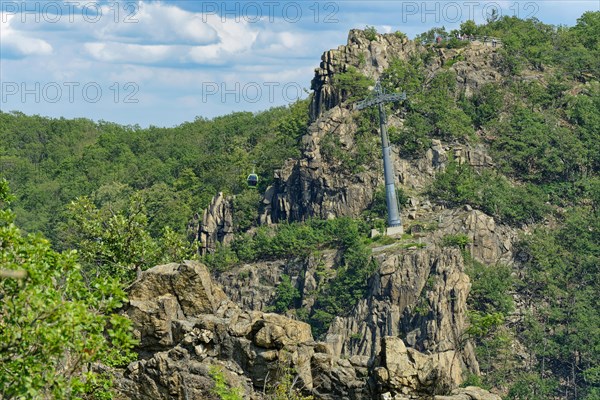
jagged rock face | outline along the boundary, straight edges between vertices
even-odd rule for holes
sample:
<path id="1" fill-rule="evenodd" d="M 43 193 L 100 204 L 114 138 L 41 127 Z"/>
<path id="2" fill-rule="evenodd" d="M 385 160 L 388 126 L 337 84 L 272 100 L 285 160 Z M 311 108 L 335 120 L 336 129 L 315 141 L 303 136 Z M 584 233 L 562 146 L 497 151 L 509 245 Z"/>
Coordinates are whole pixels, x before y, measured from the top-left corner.
<path id="1" fill-rule="evenodd" d="M 275 288 L 281 281 L 282 275 L 285 274 L 291 277 L 293 286 L 298 286 L 297 279 L 304 268 L 304 262 L 301 260 L 293 260 L 289 261 L 279 260 L 262 262 L 250 264 L 246 264 L 232 270 L 220 273 L 215 278 L 222 286 L 229 298 L 244 309 L 248 310 L 265 311 L 268 307 L 272 305 L 276 292 Z"/>
<path id="2" fill-rule="evenodd" d="M 320 67 L 316 70 L 312 85 L 314 92 L 311 105 L 312 123 L 307 134 L 302 138 L 303 154 L 300 160 L 290 160 L 276 174 L 275 184 L 268 189 L 264 197 L 265 210 L 260 219 L 262 223 L 275 223 L 285 220 L 300 221 L 311 217 L 326 218 L 345 216 L 357 216 L 371 205 L 375 191 L 383 182 L 379 157 L 362 172 L 349 172 L 324 157 L 321 143 L 326 134 L 335 135 L 342 147 L 341 151 L 350 151 L 355 145 L 353 137 L 357 129 L 354 119 L 356 112 L 350 110 L 351 105 L 343 104 L 343 95 L 333 85 L 335 75 L 342 73 L 352 66 L 365 75 L 377 79 L 393 59 L 409 60 L 412 56 L 428 50 L 424 47 L 393 35 L 378 35 L 376 40 L 370 42 L 361 30 L 351 30 L 347 45 L 324 53 Z M 431 182 L 436 172 L 444 168 L 449 156 L 478 168 L 493 166 L 492 161 L 483 145 L 470 146 L 455 144 L 451 146 L 434 139 L 431 148 L 423 158 L 410 160 L 400 158 L 395 150 L 394 161 L 398 184 L 421 190 Z M 436 49 L 437 54 L 428 68 L 427 73 L 432 76 L 440 71 L 445 71 L 444 64 L 454 57 L 457 61 L 449 69 L 456 73 L 458 86 L 468 95 L 487 83 L 499 82 L 502 77 L 499 67 L 499 57 L 495 49 L 477 43 L 461 49 Z M 401 127 L 403 122 L 398 116 L 389 115 L 389 126 Z"/>
<path id="3" fill-rule="evenodd" d="M 346 72 L 349 66 L 355 67 L 358 71 L 371 78 L 377 78 L 389 65 L 394 58 L 408 59 L 409 55 L 417 50 L 415 43 L 398 37 L 394 34 L 378 35 L 376 40 L 370 42 L 363 31 L 354 29 L 349 32 L 347 44 L 340 46 L 335 50 L 329 50 L 322 55 L 320 67 L 315 70 L 315 76 L 311 83 L 311 88 L 314 92 L 310 107 L 311 120 L 315 121 L 328 110 L 340 104 L 344 99 L 342 94 L 333 86 L 335 74 Z"/>
<path id="4" fill-rule="evenodd" d="M 462 371 L 467 367 L 476 372 L 479 368 L 469 343 L 463 350 L 460 340 L 464 333 L 466 321 L 466 300 L 470 287 L 470 280 L 463 270 L 462 255 L 455 249 L 433 250 L 425 249 L 398 253 L 375 255 L 381 266 L 377 274 L 371 279 L 369 292 L 366 299 L 361 301 L 349 317 L 337 317 L 328 331 L 326 342 L 331 345 L 335 355 L 350 354 L 365 355 L 373 358 L 384 350 L 382 339 L 388 336 L 404 338 L 413 349 L 435 354 L 428 362 L 437 371 L 436 380 L 436 387 L 454 387 L 462 382 Z M 423 386 L 427 382 L 419 381 Z"/>
<path id="5" fill-rule="evenodd" d="M 365 210 L 371 206 L 375 192 L 383 183 L 382 165 L 377 161 L 369 168 L 359 173 L 350 173 L 337 164 L 327 161 L 322 154 L 321 141 L 328 132 L 335 132 L 345 150 L 353 147 L 353 131 L 357 128 L 352 118 L 352 112 L 344 108 L 337 106 L 329 111 L 309 128 L 309 134 L 303 137 L 304 155 L 300 161 L 289 161 L 276 175 L 274 185 L 268 189 L 263 199 L 265 206 L 261 219 L 262 222 L 302 221 L 312 217 L 326 219 L 344 216 L 358 217 Z M 401 158 L 394 152 L 394 166 L 398 184 L 410 189 L 421 191 L 431 184 L 436 174 L 444 170 L 450 157 L 459 162 L 468 164 L 478 169 L 494 166 L 485 146 L 481 145 L 469 146 L 461 144 L 444 144 L 438 140 L 432 140 L 432 144 L 423 157 L 410 160 Z M 404 219 L 415 218 L 417 214 L 411 215 L 409 208 L 404 207 L 401 214 Z M 402 124 L 396 119 L 390 119 L 395 125 Z"/>
<path id="6" fill-rule="evenodd" d="M 448 398 L 437 395 L 461 384 L 463 371 L 479 372 L 471 343 L 462 341 L 466 320 L 466 300 L 470 286 L 458 249 L 444 249 L 437 247 L 445 235 L 463 233 L 471 240 L 470 251 L 474 258 L 485 263 L 510 262 L 516 231 L 496 224 L 493 218 L 467 207 L 459 210 L 447 210 L 424 199 L 413 197 L 401 213 L 409 232 L 422 239 L 427 248 L 421 250 L 375 249 L 374 257 L 381 267 L 369 282 L 369 292 L 349 316 L 335 318 L 324 343 L 290 337 L 285 328 L 292 320 L 263 313 L 272 302 L 283 273 L 289 275 L 302 293 L 302 308 L 312 309 L 318 280 L 314 256 L 302 261 L 276 261 L 247 265 L 218 276 L 228 296 L 239 305 L 233 307 L 227 298 L 215 309 L 203 308 L 199 315 L 187 314 L 177 297 L 161 293 L 148 300 L 151 304 L 131 303 L 130 314 L 140 322 L 138 328 L 149 351 L 143 354 L 146 359 L 133 366 L 124 381 L 132 388 L 152 380 L 156 393 L 168 390 L 179 393 L 160 378 L 170 373 L 189 379 L 205 379 L 207 367 L 218 359 L 228 359 L 227 369 L 236 373 L 232 379 L 256 398 L 261 396 L 251 388 L 264 386 L 265 376 L 283 361 L 296 368 L 307 391 L 322 399 L 437 399 L 441 400 L 496 399 L 493 395 L 468 388 L 453 392 Z M 342 103 L 345 98 L 333 86 L 334 76 L 353 66 L 369 77 L 377 78 L 394 58 L 406 59 L 425 49 L 391 35 L 381 35 L 372 43 L 359 31 L 351 31 L 347 45 L 325 53 L 312 83 L 315 92 L 311 105 L 312 124 L 302 140 L 303 154 L 300 160 L 290 160 L 276 173 L 274 185 L 268 188 L 263 199 L 264 213 L 259 217 L 262 224 L 305 220 L 311 217 L 324 219 L 346 216 L 357 217 L 371 205 L 376 189 L 384 183 L 378 160 L 361 172 L 349 172 L 339 163 L 326 157 L 323 147 L 325 135 L 335 135 L 343 152 L 355 148 L 354 135 L 358 128 L 354 120 L 355 113 Z M 422 158 L 403 159 L 394 154 L 397 183 L 412 192 L 421 193 L 446 166 L 451 158 L 479 169 L 493 167 L 485 145 L 448 144 L 434 139 L 431 146 Z M 439 49 L 429 72 L 433 74 L 452 58 L 462 56 L 450 68 L 467 94 L 486 83 L 498 81 L 501 77 L 497 68 L 498 56 L 493 50 L 473 45 L 467 48 L 450 50 Z M 233 239 L 231 200 L 218 195 L 204 214 L 200 236 L 205 251 L 210 251 L 219 242 L 227 243 Z M 334 268 L 338 260 L 335 250 L 323 255 L 325 268 Z M 389 116 L 389 125 L 401 128 L 403 123 L 400 114 Z M 423 232 L 425 224 L 435 225 L 435 232 Z"/>
<path id="7" fill-rule="evenodd" d="M 155 267 L 143 273 L 130 289 L 130 301 L 124 311 L 133 321 L 134 332 L 140 341 L 141 360 L 130 364 L 126 374 L 117 385 L 122 394 L 132 399 L 177 399 L 202 398 L 211 392 L 207 388 L 207 382 L 212 382 L 208 374 L 211 365 L 222 365 L 233 374 L 233 385 L 243 388 L 246 393 L 253 393 L 253 385 L 258 386 L 264 385 L 267 378 L 276 379 L 282 366 L 294 367 L 306 388 L 312 388 L 311 358 L 315 351 L 310 328 L 307 324 L 278 315 L 259 312 L 245 312 L 231 302 L 219 287 L 213 283 L 206 266 L 193 262 L 186 262 L 182 264 L 171 264 Z M 225 364 L 218 360 L 228 360 Z"/>
<path id="8" fill-rule="evenodd" d="M 214 381 L 210 373 L 214 365 L 219 366 L 229 385 L 240 388 L 245 398 L 262 400 L 264 384 L 276 382 L 284 367 L 293 367 L 298 376 L 299 387 L 319 399 L 373 399 L 384 393 L 409 393 L 411 399 L 431 399 L 431 394 L 446 376 L 447 365 L 453 365 L 450 352 L 446 351 L 426 355 L 413 348 L 406 348 L 403 340 L 397 337 L 382 337 L 381 352 L 375 356 L 357 355 L 341 358 L 334 354 L 331 345 L 314 341 L 308 324 L 279 315 L 254 311 L 244 311 L 228 299 L 219 286 L 213 282 L 205 266 L 194 261 L 155 267 L 143 273 L 130 289 L 130 301 L 123 311 L 132 319 L 135 333 L 140 340 L 140 360 L 130 364 L 124 374 L 117 377 L 116 388 L 123 399 L 214 399 Z"/>
<path id="9" fill-rule="evenodd" d="M 212 201 L 208 208 L 204 210 L 202 221 L 199 227 L 199 239 L 201 247 L 201 254 L 205 254 L 214 251 L 217 243 L 228 244 L 232 241 L 234 236 L 233 217 L 233 197 L 224 197 L 222 192 L 212 198 Z"/>
<path id="10" fill-rule="evenodd" d="M 325 219 L 351 215 L 356 216 L 372 202 L 373 190 L 383 180 L 376 168 L 356 174 L 347 174 L 340 165 L 324 161 L 320 143 L 327 132 L 335 132 L 345 150 L 354 147 L 353 133 L 356 129 L 352 114 L 349 110 L 335 106 L 325 117 L 309 127 L 309 133 L 303 137 L 304 155 L 300 161 L 289 161 L 276 175 L 276 184 L 267 190 L 264 198 L 265 208 L 261 221 L 279 222 L 287 220 L 300 221 L 313 217 Z"/>
<path id="11" fill-rule="evenodd" d="M 474 210 L 468 206 L 457 210 L 444 210 L 438 216 L 439 225 L 437 231 L 433 234 L 438 240 L 449 234 L 464 234 L 469 238 L 470 244 L 466 248 L 472 256 L 478 261 L 490 265 L 501 263 L 511 264 L 514 258 L 513 249 L 513 243 L 518 239 L 517 230 L 511 227 L 497 224 L 493 218 L 478 210 Z"/>

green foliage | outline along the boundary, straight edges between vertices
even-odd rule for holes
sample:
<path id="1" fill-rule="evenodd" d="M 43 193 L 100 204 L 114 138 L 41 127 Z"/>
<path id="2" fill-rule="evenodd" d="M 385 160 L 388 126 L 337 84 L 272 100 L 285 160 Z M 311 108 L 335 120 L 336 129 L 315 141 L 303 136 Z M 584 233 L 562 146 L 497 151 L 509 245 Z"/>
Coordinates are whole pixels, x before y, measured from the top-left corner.
<path id="1" fill-rule="evenodd" d="M 313 329 L 313 333 L 318 336 L 326 332 L 330 324 L 335 316 L 348 314 L 361 298 L 365 297 L 367 290 L 369 277 L 375 272 L 377 265 L 371 257 L 371 252 L 356 233 L 355 235 L 347 235 L 348 245 L 343 254 L 341 266 L 337 269 L 335 277 L 328 281 L 322 292 L 317 298 L 314 309 L 316 310 L 310 318 L 310 322 Z"/>
<path id="2" fill-rule="evenodd" d="M 468 300 L 468 308 L 469 326 L 465 332 L 466 336 L 474 340 L 480 368 L 485 374 L 483 380 L 484 385 L 490 387 L 497 387 L 505 385 L 508 380 L 515 379 L 515 370 L 518 364 L 513 350 L 514 334 L 504 326 L 507 317 L 514 309 L 512 293 L 515 289 L 515 281 L 512 276 L 512 269 L 508 266 L 500 264 L 488 266 L 479 262 L 463 251 L 466 266 L 465 270 L 469 276 L 472 284 Z"/>
<path id="3" fill-rule="evenodd" d="M 504 177 L 491 170 L 487 170 L 477 173 L 469 166 L 451 161 L 444 172 L 438 174 L 433 184 L 429 189 L 429 193 L 432 197 L 456 206 L 466 204 L 479 208 L 488 214 L 493 215 L 499 221 L 515 225 L 540 221 L 549 210 L 543 200 L 543 195 L 540 189 L 532 185 L 524 185 L 514 186 Z"/>
<path id="4" fill-rule="evenodd" d="M 489 389 L 489 387 L 486 388 L 486 385 L 483 380 L 481 376 L 475 374 L 469 373 L 464 379 L 462 384 L 459 386 L 462 387 L 475 386 L 484 388 Z"/>
<path id="5" fill-rule="evenodd" d="M 430 44 L 435 43 L 437 37 L 440 36 L 444 38 L 448 36 L 448 34 L 445 27 L 434 27 L 428 31 L 421 34 L 415 37 L 415 42 L 425 44 Z"/>
<path id="6" fill-rule="evenodd" d="M 37 235 L 24 236 L 13 223 L 14 215 L 8 207 L 11 201 L 6 180 L 0 180 L 0 256 L 2 269 L 26 271 L 27 277 L 23 279 L 0 279 L 0 362 L 2 369 L 0 376 L 0 387 L 5 398 L 78 398 L 92 394 L 97 398 L 111 398 L 110 380 L 89 370 L 86 365 L 100 360 L 108 365 L 120 366 L 129 362 L 136 356 L 131 350 L 136 343 L 132 338 L 130 321 L 116 313 L 126 299 L 118 281 L 109 278 L 84 281 L 74 252 L 59 253 L 51 249 L 48 241 Z"/>
<path id="7" fill-rule="evenodd" d="M 160 237 L 154 239 L 149 232 L 149 224 L 143 199 L 137 193 L 125 204 L 118 205 L 112 202 L 106 202 L 102 208 L 98 208 L 89 198 L 85 197 L 76 200 L 69 205 L 68 219 L 63 235 L 64 247 L 78 250 L 84 267 L 85 276 L 112 276 L 124 283 L 130 283 L 139 272 L 160 263 L 194 258 L 197 252 L 185 239 L 167 226 L 163 230 Z"/>
<path id="8" fill-rule="evenodd" d="M 471 336 L 475 338 L 480 338 L 484 337 L 489 334 L 491 330 L 496 328 L 504 322 L 504 316 L 500 313 L 496 312 L 492 313 L 483 313 L 475 311 L 469 314 L 470 325 L 466 332 Z"/>
<path id="9" fill-rule="evenodd" d="M 347 71 L 336 75 L 334 78 L 334 85 L 339 90 L 343 101 L 353 102 L 364 99 L 369 93 L 369 87 L 374 87 L 374 82 L 372 80 L 361 73 L 355 68 L 350 66 Z"/>
<path id="10" fill-rule="evenodd" d="M 372 26 L 368 26 L 368 24 L 364 30 L 365 36 L 369 41 L 372 41 L 377 40 L 377 36 L 378 34 L 376 28 Z"/>
<path id="11" fill-rule="evenodd" d="M 277 287 L 274 302 L 275 311 L 279 313 L 283 313 L 290 309 L 290 308 L 294 307 L 295 302 L 301 298 L 299 290 L 293 285 L 291 280 L 288 275 L 282 274 L 281 281 Z"/>
<path id="12" fill-rule="evenodd" d="M 455 234 L 447 235 L 442 238 L 442 245 L 448 247 L 457 247 L 461 249 L 461 250 L 465 250 L 466 246 L 470 244 L 471 242 L 470 238 L 467 235 L 459 233 L 460 234 Z"/>
<path id="13" fill-rule="evenodd" d="M 455 98 L 456 84 L 455 74 L 451 71 L 444 71 L 435 75 L 423 91 L 408 98 L 407 103 L 408 114 L 404 129 L 416 138 L 435 137 L 447 140 L 463 140 L 475 137 L 471 119 L 458 105 Z"/>
<path id="14" fill-rule="evenodd" d="M 552 60 L 552 44 L 554 33 L 554 28 L 550 25 L 544 24 L 535 19 L 522 20 L 516 17 L 505 16 L 501 18 L 479 27 L 478 35 L 497 37 L 502 40 L 503 46 L 499 51 L 503 58 L 506 71 L 512 74 L 518 73 L 525 67 L 529 67 L 541 70 Z"/>
<path id="15" fill-rule="evenodd" d="M 510 389 L 507 398 L 511 400 L 545 400 L 552 397 L 552 395 L 558 386 L 558 382 L 552 378 L 545 378 L 537 374 L 531 373 L 520 375 Z"/>
<path id="16" fill-rule="evenodd" d="M 409 95 L 420 92 L 425 79 L 423 62 L 418 57 L 414 57 L 407 61 L 396 58 L 392 60 L 389 65 L 383 73 L 381 77 L 381 82 L 384 89 L 389 92 L 404 91 Z"/>
<path id="17" fill-rule="evenodd" d="M 431 144 L 430 137 L 436 137 L 448 140 L 474 138 L 474 132 L 471 119 L 459 106 L 455 98 L 456 93 L 456 78 L 453 72 L 445 71 L 437 74 L 427 83 L 422 59 L 414 57 L 408 62 L 396 59 L 392 61 L 390 65 L 382 75 L 382 84 L 388 92 L 405 91 L 408 97 L 406 104 L 406 115 L 403 129 L 390 128 L 390 140 L 399 147 L 400 153 L 405 157 L 420 157 Z"/>
<path id="18" fill-rule="evenodd" d="M 215 253 L 204 256 L 204 261 L 212 270 L 221 271 L 226 270 L 240 261 L 247 262 L 276 259 L 304 258 L 317 251 L 328 248 L 336 249 L 340 252 L 341 262 L 333 276 L 321 276 L 319 284 L 319 290 L 316 296 L 316 305 L 308 319 L 316 335 L 323 333 L 336 315 L 342 315 L 349 312 L 359 300 L 365 296 L 368 278 L 375 272 L 377 265 L 371 258 L 371 251 L 366 244 L 366 234 L 369 228 L 365 222 L 348 218 L 339 218 L 331 220 L 312 220 L 302 223 L 284 223 L 274 227 L 258 227 L 251 233 L 247 233 L 237 236 L 231 246 L 217 246 Z M 300 293 L 287 275 L 283 275 L 274 300 L 274 309 L 279 312 L 284 312 L 295 306 L 300 297 Z"/>
<path id="19" fill-rule="evenodd" d="M 410 158 L 420 158 L 431 146 L 431 140 L 428 133 L 433 131 L 433 127 L 425 117 L 416 113 L 410 113 L 407 117 L 405 123 L 405 128 L 400 130 L 390 127 L 389 132 L 390 141 L 397 146 L 400 153 L 403 157 Z"/>
<path id="20" fill-rule="evenodd" d="M 0 164 L 3 175 L 11 182 L 18 200 L 17 223 L 28 232 L 42 232 L 59 249 L 63 249 L 61 231 L 67 219 L 66 206 L 77 198 L 105 191 L 105 201 L 118 202 L 137 192 L 145 199 L 149 233 L 156 240 L 167 224 L 178 234 L 185 234 L 187 224 L 194 214 L 207 206 L 214 195 L 220 191 L 230 194 L 238 194 L 246 188 L 245 180 L 255 161 L 257 173 L 260 177 L 259 191 L 263 191 L 273 180 L 273 171 L 281 166 L 286 159 L 300 156 L 299 139 L 306 131 L 308 123 L 308 101 L 303 100 L 286 107 L 280 107 L 258 113 L 241 112 L 208 120 L 200 118 L 173 128 L 152 127 L 144 129 L 134 126 L 123 126 L 102 121 L 97 123 L 84 119 L 53 119 L 19 113 L 0 113 Z M 104 201 L 93 199 L 99 209 L 106 205 Z"/>
<path id="21" fill-rule="evenodd" d="M 372 202 L 368 210 L 363 214 L 371 218 L 376 218 L 387 219 L 387 204 L 386 191 L 384 186 L 379 186 L 374 194 Z M 404 206 L 408 201 L 409 197 L 407 196 L 402 188 L 397 188 L 396 193 L 397 199 L 400 207 Z"/>
<path id="22" fill-rule="evenodd" d="M 461 54 L 454 56 L 453 58 L 446 61 L 443 66 L 444 68 L 448 69 L 458 62 L 465 61 L 464 56 Z M 457 41 L 464 44 L 465 42 L 458 41 L 459 40 L 454 38 L 450 40 L 451 44 L 455 39 Z"/>
<path id="23" fill-rule="evenodd" d="M 600 46 L 598 46 L 598 38 L 600 34 L 600 12 L 586 12 L 579 18 L 575 27 L 571 28 L 559 28 L 557 37 L 555 43 L 555 48 L 554 61 L 564 69 L 567 74 L 581 81 L 597 80 L 600 75 Z"/>
<path id="24" fill-rule="evenodd" d="M 351 173 L 358 173 L 364 171 L 366 166 L 371 166 L 377 160 L 380 153 L 380 146 L 377 123 L 378 119 L 376 108 L 371 108 L 354 115 L 354 120 L 357 126 L 357 128 L 353 134 L 353 144 L 350 146 L 343 146 L 338 135 L 334 132 L 328 132 L 322 139 L 320 143 L 322 156 L 328 161 L 333 163 L 338 162 L 345 171 Z"/>
<path id="25" fill-rule="evenodd" d="M 472 119 L 476 127 L 484 127 L 497 120 L 504 105 L 504 96 L 500 87 L 493 84 L 486 84 L 470 98 L 467 104 L 463 108 Z"/>
<path id="26" fill-rule="evenodd" d="M 202 260 L 211 270 L 219 272 L 227 271 L 239 262 L 240 260 L 235 252 L 232 247 L 224 245 L 217 243 L 214 253 L 209 253 L 203 256 Z"/>
<path id="27" fill-rule="evenodd" d="M 230 248 L 224 245 L 221 251 L 231 255 L 229 260 L 238 259 L 245 262 L 250 262 L 262 260 L 285 259 L 300 257 L 307 257 L 311 252 L 325 248 L 340 248 L 344 249 L 352 245 L 361 232 L 367 232 L 367 227 L 363 223 L 347 218 L 339 218 L 331 220 L 310 220 L 305 223 L 282 223 L 274 227 L 261 226 L 255 229 L 252 233 L 248 233 L 237 236 Z M 219 249 L 209 258 L 213 259 L 220 254 Z"/>
<path id="28" fill-rule="evenodd" d="M 515 281 L 512 277 L 512 269 L 508 266 L 500 264 L 488 266 L 466 256 L 467 266 L 466 271 L 472 281 L 472 285 L 470 293 L 470 303 L 474 305 L 474 309 L 478 311 L 490 313 L 497 312 L 505 316 L 514 310 L 514 302 L 511 293 L 514 289 L 515 285 Z"/>
<path id="29" fill-rule="evenodd" d="M 211 377 L 215 382 L 215 386 L 213 390 L 216 395 L 222 400 L 242 400 L 243 397 L 239 388 L 231 388 L 228 384 L 221 368 L 214 365 L 209 368 L 209 373 Z"/>
<path id="30" fill-rule="evenodd" d="M 272 400 L 313 400 L 314 396 L 303 396 L 300 390 L 295 387 L 297 376 L 292 368 L 284 368 L 280 373 L 277 381 L 268 394 L 267 399 Z"/>
<path id="31" fill-rule="evenodd" d="M 402 40 L 407 39 L 407 35 L 404 33 L 400 31 L 395 31 L 394 34 L 396 37 Z"/>
<path id="32" fill-rule="evenodd" d="M 476 35 L 477 33 L 477 26 L 474 20 L 468 20 L 460 24 L 460 33 L 466 35 Z"/>
<path id="33" fill-rule="evenodd" d="M 253 225 L 255 225 L 258 219 L 261 195 L 254 190 L 247 190 L 236 196 L 233 202 L 233 220 L 235 232 L 243 232 L 249 229 Z"/>
<path id="34" fill-rule="evenodd" d="M 539 184 L 572 180 L 581 173 L 581 169 L 586 165 L 584 146 L 575 133 L 561 126 L 554 116 L 540 114 L 518 105 L 512 112 L 510 120 L 502 124 L 498 129 L 498 137 L 492 144 L 492 149 L 502 163 L 505 171 Z"/>
<path id="35" fill-rule="evenodd" d="M 529 304 L 537 304 L 519 331 L 520 340 L 534 353 L 537 362 L 531 368 L 532 389 L 528 390 L 526 385 L 518 383 L 511 391 L 513 398 L 541 398 L 548 393 L 562 393 L 567 398 L 583 398 L 587 395 L 593 396 L 600 386 L 594 368 L 600 364 L 600 313 L 597 302 L 600 291 L 600 277 L 598 267 L 600 263 L 600 215 L 589 206 L 575 208 L 568 212 L 557 230 L 539 228 L 531 235 L 523 238 L 520 251 L 526 261 L 519 290 Z M 570 379 L 545 386 L 549 383 L 547 369 L 556 377 L 566 375 Z M 530 395 L 539 397 L 523 397 L 523 393 Z"/>

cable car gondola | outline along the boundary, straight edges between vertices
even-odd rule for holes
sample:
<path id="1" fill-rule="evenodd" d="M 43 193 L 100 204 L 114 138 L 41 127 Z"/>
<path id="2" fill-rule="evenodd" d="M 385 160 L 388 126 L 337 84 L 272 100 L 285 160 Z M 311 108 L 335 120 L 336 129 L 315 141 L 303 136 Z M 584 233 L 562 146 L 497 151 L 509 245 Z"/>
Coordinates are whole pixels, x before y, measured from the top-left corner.
<path id="1" fill-rule="evenodd" d="M 252 188 L 256 188 L 258 184 L 258 175 L 255 173 L 254 168 L 253 169 L 252 173 L 248 176 L 247 181 L 247 183 L 248 187 Z"/>

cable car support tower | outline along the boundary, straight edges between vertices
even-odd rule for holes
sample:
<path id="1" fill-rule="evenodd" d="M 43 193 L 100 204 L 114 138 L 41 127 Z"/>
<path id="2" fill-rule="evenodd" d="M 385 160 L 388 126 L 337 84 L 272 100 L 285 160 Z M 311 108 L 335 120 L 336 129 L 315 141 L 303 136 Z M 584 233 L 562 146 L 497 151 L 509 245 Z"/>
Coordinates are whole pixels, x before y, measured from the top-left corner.
<path id="1" fill-rule="evenodd" d="M 406 99 L 406 93 L 385 93 L 379 80 L 374 89 L 374 95 L 355 104 L 355 109 L 360 110 L 377 105 L 379 112 L 380 131 L 382 146 L 387 209 L 388 213 L 388 227 L 386 233 L 389 236 L 403 233 L 402 223 L 399 211 L 399 207 L 395 185 L 395 174 L 393 165 L 391 148 L 387 131 L 386 122 L 385 103 L 396 102 L 401 101 Z"/>

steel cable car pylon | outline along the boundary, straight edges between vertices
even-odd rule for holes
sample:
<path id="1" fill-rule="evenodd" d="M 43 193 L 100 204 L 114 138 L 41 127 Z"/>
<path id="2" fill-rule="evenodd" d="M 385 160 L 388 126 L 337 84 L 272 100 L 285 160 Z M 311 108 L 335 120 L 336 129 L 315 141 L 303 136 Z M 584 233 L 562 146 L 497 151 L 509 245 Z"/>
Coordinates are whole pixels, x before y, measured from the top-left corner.
<path id="1" fill-rule="evenodd" d="M 368 98 L 355 104 L 355 109 L 360 110 L 376 105 L 378 106 L 384 169 L 384 175 L 386 190 L 386 199 L 388 214 L 388 227 L 387 234 L 395 234 L 402 233 L 402 223 L 399 211 L 399 206 L 395 186 L 395 174 L 392 159 L 391 148 L 387 132 L 386 121 L 386 116 L 384 103 L 401 101 L 406 99 L 406 93 L 396 93 L 388 94 L 384 93 L 379 80 L 378 80 L 374 89 L 374 96 Z"/>

